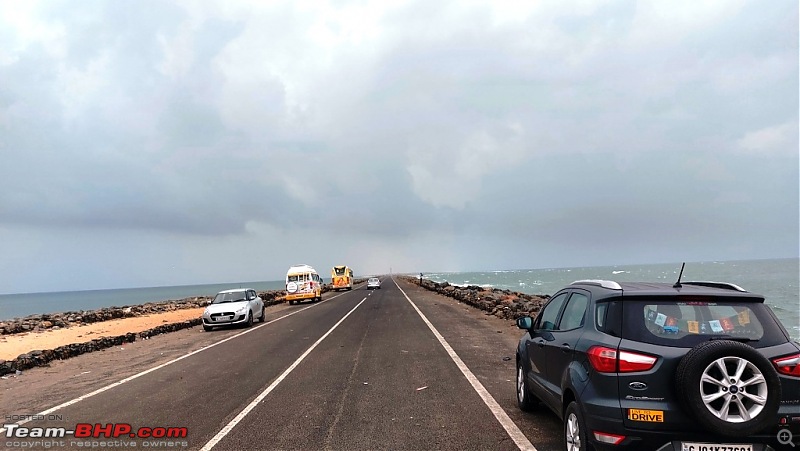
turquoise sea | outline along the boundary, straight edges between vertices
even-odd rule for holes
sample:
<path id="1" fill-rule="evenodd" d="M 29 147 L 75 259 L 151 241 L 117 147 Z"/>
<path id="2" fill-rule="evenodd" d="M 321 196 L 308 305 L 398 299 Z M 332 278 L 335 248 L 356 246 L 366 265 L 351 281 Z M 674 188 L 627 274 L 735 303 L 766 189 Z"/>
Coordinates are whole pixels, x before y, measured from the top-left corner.
<path id="1" fill-rule="evenodd" d="M 33 314 L 97 309 L 103 307 L 132 305 L 155 301 L 174 300 L 200 296 L 211 296 L 225 289 L 247 287 L 262 291 L 283 289 L 283 281 L 243 282 L 197 285 L 82 291 L 15 294 L 0 295 L 0 320 Z M 532 294 L 551 294 L 571 282 L 581 279 L 608 279 L 620 281 L 676 281 L 680 270 L 680 263 L 662 264 L 561 268 L 495 270 L 472 272 L 424 272 L 424 277 L 431 280 L 459 285 L 475 285 L 505 289 Z M 762 294 L 793 337 L 800 338 L 800 259 L 787 259 L 687 263 L 682 280 L 708 280 L 734 283 L 752 292 Z"/>

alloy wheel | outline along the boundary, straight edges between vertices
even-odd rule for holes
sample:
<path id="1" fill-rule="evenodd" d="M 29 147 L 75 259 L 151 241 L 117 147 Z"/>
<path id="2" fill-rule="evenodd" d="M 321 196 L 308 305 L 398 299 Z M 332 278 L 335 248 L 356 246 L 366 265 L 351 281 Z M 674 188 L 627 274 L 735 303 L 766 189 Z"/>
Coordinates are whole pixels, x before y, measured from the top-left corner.
<path id="1" fill-rule="evenodd" d="M 758 367 L 748 360 L 737 356 L 730 356 L 717 359 L 707 366 L 700 379 L 700 391 L 703 403 L 712 414 L 724 421 L 732 423 L 743 423 L 759 415 L 766 405 L 769 389 L 766 379 Z"/>
<path id="2" fill-rule="evenodd" d="M 566 419 L 565 438 L 567 451 L 578 451 L 582 449 L 581 446 L 580 425 L 576 413 L 570 413 Z"/>

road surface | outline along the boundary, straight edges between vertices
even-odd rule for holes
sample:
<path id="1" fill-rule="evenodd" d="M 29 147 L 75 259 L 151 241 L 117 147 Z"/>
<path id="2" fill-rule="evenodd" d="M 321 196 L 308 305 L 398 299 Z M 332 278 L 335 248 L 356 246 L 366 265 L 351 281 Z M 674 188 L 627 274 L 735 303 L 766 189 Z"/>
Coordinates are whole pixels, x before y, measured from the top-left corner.
<path id="1" fill-rule="evenodd" d="M 0 403 L 8 424 L 8 415 L 42 415 L 22 424 L 30 437 L 19 437 L 21 428 L 8 438 L 8 430 L 2 432 L 3 446 L 12 449 L 77 449 L 86 447 L 120 449 L 135 448 L 236 450 L 267 449 L 340 450 L 383 449 L 414 449 L 547 450 L 560 449 L 561 424 L 551 412 L 523 413 L 516 408 L 514 385 L 514 348 L 521 333 L 506 322 L 397 278 L 382 277 L 382 289 L 367 291 L 364 284 L 349 292 L 327 293 L 321 303 L 268 307 L 266 322 L 247 329 L 229 329 L 179 335 L 172 343 L 109 353 L 101 366 L 56 368 L 61 376 L 32 374 L 28 384 L 41 385 L 44 391 L 32 400 L 9 399 L 15 404 Z M 108 437 L 105 430 L 97 437 L 31 438 L 36 428 L 63 428 L 72 432 L 77 424 L 117 424 L 122 437 Z M 132 438 L 140 428 L 152 428 L 151 435 L 186 432 L 186 437 Z M 63 373 L 71 371 L 75 375 L 65 379 Z M 111 360 L 117 369 L 107 366 Z"/>

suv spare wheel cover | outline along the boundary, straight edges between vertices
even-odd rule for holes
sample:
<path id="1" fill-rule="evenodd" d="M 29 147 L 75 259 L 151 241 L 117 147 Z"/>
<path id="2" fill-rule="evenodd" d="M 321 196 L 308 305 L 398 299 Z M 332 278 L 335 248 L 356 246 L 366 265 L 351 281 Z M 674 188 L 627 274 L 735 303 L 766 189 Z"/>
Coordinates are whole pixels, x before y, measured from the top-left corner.
<path id="1" fill-rule="evenodd" d="M 294 282 L 289 282 L 286 287 L 288 292 L 290 293 L 294 293 L 296 292 L 298 288 L 296 283 Z"/>
<path id="2" fill-rule="evenodd" d="M 752 435 L 776 424 L 781 394 L 781 386 L 777 372 L 766 357 L 754 348 L 744 343 L 728 340 L 720 340 L 701 343 L 690 350 L 681 360 L 676 371 L 676 385 L 678 398 L 688 414 L 693 415 L 705 428 L 734 437 L 743 437 Z"/>

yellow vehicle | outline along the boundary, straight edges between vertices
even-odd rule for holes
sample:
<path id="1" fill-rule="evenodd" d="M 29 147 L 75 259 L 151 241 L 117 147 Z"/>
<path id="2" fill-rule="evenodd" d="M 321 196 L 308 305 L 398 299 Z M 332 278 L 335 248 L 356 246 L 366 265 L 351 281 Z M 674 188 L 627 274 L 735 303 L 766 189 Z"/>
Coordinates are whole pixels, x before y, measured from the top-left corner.
<path id="1" fill-rule="evenodd" d="M 306 299 L 311 299 L 313 303 L 322 299 L 322 279 L 314 268 L 308 265 L 303 265 L 290 266 L 286 276 L 286 298 L 291 306 L 292 305 Z"/>
<path id="2" fill-rule="evenodd" d="M 353 271 L 348 267 L 343 265 L 341 266 L 335 266 L 332 268 L 331 277 L 332 278 L 331 283 L 333 288 L 337 291 L 341 289 L 350 290 L 352 289 L 353 281 Z"/>

